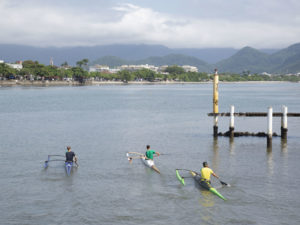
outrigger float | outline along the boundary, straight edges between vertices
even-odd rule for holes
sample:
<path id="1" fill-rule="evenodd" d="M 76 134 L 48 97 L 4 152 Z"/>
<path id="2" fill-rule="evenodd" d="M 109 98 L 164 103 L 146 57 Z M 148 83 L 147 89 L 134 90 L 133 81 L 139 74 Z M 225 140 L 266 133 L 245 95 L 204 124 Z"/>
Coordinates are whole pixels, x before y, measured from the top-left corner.
<path id="1" fill-rule="evenodd" d="M 220 198 L 224 200 L 228 200 L 214 188 L 212 187 L 210 183 L 206 181 L 201 178 L 201 175 L 194 171 L 185 169 L 176 169 L 176 176 L 178 180 L 179 180 L 182 185 L 185 185 L 184 177 L 182 177 L 179 173 L 180 170 L 189 171 L 189 172 L 194 179 L 197 184 L 204 189 L 209 191 L 216 195 Z M 220 181 L 222 185 L 230 186 L 228 184 L 222 181 Z"/>

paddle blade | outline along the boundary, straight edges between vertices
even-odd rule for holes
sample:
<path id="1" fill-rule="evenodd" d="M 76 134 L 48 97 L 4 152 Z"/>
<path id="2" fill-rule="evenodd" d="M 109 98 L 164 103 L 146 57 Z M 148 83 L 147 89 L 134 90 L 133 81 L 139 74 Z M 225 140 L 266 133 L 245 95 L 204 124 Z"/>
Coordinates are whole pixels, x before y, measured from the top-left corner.
<path id="1" fill-rule="evenodd" d="M 230 187 L 230 184 L 227 184 L 227 183 L 220 180 L 219 180 L 222 185 Z"/>
<path id="2" fill-rule="evenodd" d="M 186 185 L 185 184 L 184 178 L 181 177 L 177 169 L 176 171 L 176 175 L 177 179 L 181 182 L 182 185 Z"/>

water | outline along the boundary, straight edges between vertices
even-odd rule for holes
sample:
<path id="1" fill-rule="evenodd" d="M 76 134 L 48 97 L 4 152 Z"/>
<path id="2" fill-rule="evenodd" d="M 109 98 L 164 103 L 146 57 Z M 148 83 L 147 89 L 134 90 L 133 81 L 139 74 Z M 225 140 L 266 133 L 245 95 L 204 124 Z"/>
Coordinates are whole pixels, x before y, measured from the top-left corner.
<path id="1" fill-rule="evenodd" d="M 265 138 L 251 137 L 240 137 L 231 142 L 224 137 L 213 140 L 212 118 L 206 115 L 212 111 L 212 84 L 189 85 L 147 85 L 63 87 L 0 87 L 0 142 L 0 185 L 1 189 L 0 202 L 0 224 L 176 224 L 300 224 L 300 198 L 298 191 L 300 180 L 299 172 L 300 166 L 300 118 L 288 118 L 288 143 L 282 143 L 279 137 L 273 139 L 272 149 L 267 149 Z M 233 104 L 237 112 L 267 112 L 267 107 L 272 106 L 274 112 L 281 111 L 281 105 L 287 105 L 289 112 L 300 112 L 300 85 L 293 83 L 257 84 L 244 83 L 240 84 L 220 84 L 219 89 L 220 100 L 219 112 L 227 112 Z M 186 168 L 200 171 L 202 161 L 208 161 L 213 170 L 232 187 L 222 187 L 217 180 L 213 180 L 213 185 L 229 200 L 225 202 L 209 192 L 197 189 L 192 179 L 186 179 L 186 186 L 181 186 L 175 175 L 175 168 Z M 47 170 L 42 169 L 48 154 L 64 154 L 67 144 L 78 154 L 80 167 L 73 170 L 71 176 L 67 177 L 62 162 L 53 162 Z M 129 164 L 124 154 L 129 151 L 144 152 L 147 144 L 157 151 L 165 154 L 156 159 L 156 165 L 162 171 L 161 176 L 145 167 L 139 159 Z M 267 118 L 236 118 L 236 131 L 266 132 Z M 229 118 L 220 118 L 219 131 L 228 131 Z M 280 118 L 274 118 L 273 130 L 280 135 Z"/>

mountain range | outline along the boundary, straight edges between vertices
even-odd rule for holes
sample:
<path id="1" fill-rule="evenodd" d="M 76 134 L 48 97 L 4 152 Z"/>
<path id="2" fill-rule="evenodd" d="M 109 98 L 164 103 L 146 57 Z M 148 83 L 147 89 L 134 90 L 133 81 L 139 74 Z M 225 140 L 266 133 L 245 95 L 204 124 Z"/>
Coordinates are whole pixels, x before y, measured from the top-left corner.
<path id="1" fill-rule="evenodd" d="M 296 73 L 300 72 L 300 42 L 283 49 L 256 49 L 249 47 L 245 47 L 241 49 L 227 48 L 189 48 L 173 49 L 160 45 L 113 45 L 82 47 L 65 47 L 61 48 L 51 47 L 36 47 L 20 45 L 16 45 L 0 44 L 0 60 L 7 62 L 14 62 L 20 60 L 33 60 L 48 65 L 52 57 L 55 65 L 60 65 L 65 62 L 71 65 L 76 65 L 76 62 L 85 58 L 89 59 L 90 65 L 97 64 L 104 64 L 113 67 L 125 64 L 149 64 L 158 66 L 161 65 L 189 65 L 196 66 L 200 72 L 212 72 L 215 67 L 221 72 L 241 73 L 248 70 L 252 73 L 259 73 L 263 72 L 274 73 Z"/>

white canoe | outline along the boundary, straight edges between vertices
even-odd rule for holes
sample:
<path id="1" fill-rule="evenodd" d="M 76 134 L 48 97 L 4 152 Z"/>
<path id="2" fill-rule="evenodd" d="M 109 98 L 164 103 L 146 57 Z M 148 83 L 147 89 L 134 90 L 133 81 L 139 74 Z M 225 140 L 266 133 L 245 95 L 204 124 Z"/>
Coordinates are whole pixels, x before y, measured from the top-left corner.
<path id="1" fill-rule="evenodd" d="M 144 164 L 150 168 L 151 168 L 158 173 L 160 173 L 159 169 L 155 166 L 154 161 L 150 159 L 146 159 L 145 157 L 141 157 L 141 161 L 142 160 Z"/>

